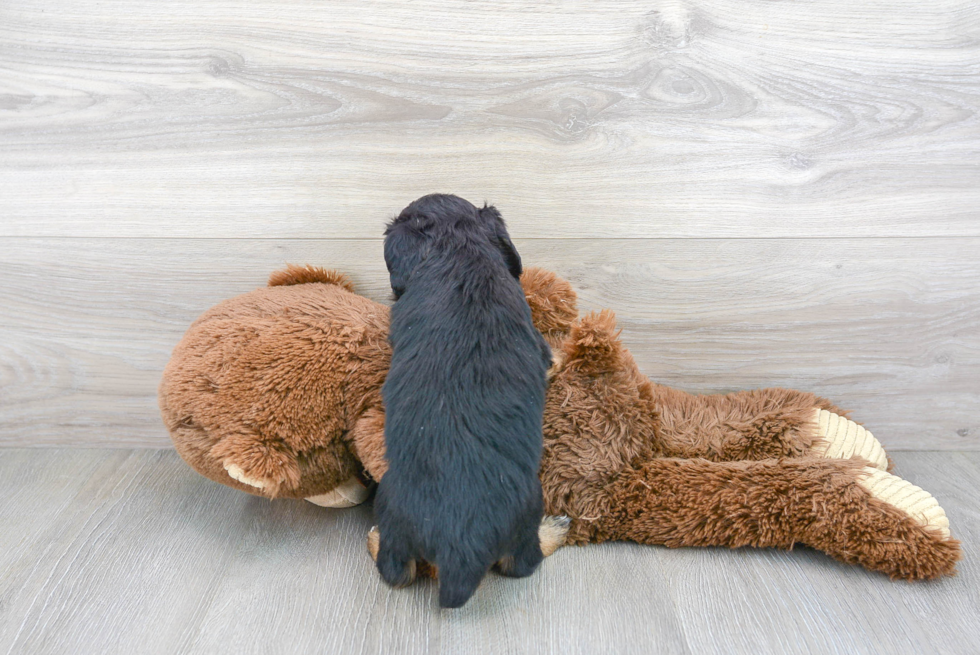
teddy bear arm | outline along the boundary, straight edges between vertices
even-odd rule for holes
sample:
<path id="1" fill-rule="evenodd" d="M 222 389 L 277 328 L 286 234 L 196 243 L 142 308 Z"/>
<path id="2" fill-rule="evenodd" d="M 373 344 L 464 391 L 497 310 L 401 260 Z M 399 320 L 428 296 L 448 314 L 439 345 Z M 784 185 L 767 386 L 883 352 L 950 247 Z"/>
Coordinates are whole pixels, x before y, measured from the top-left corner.
<path id="1" fill-rule="evenodd" d="M 353 449 L 368 475 L 376 482 L 380 481 L 388 467 L 385 457 L 386 451 L 384 433 L 384 425 L 385 415 L 382 407 L 370 407 L 356 421 L 348 436 Z"/>
<path id="2" fill-rule="evenodd" d="M 252 492 L 271 497 L 276 497 L 300 484 L 302 473 L 295 454 L 283 441 L 275 439 L 264 439 L 256 434 L 245 432 L 227 434 L 211 448 L 208 454 L 211 459 L 220 463 L 228 477 L 256 490 Z"/>
<path id="3" fill-rule="evenodd" d="M 526 267 L 523 272 L 520 279 L 531 313 L 534 325 L 548 341 L 550 346 L 555 347 L 568 332 L 578 316 L 577 295 L 569 283 L 552 272 L 535 267 Z"/>
<path id="4" fill-rule="evenodd" d="M 755 462 L 711 462 L 706 460 L 664 458 L 625 472 L 614 484 L 611 513 L 602 520 L 602 532 L 610 538 L 677 547 L 685 546 L 772 547 L 787 549 L 800 542 L 838 559 L 905 580 L 928 579 L 952 574 L 960 554 L 959 543 L 950 537 L 946 514 L 931 495 L 900 478 L 870 466 L 862 460 L 839 460 L 815 458 L 771 460 Z"/>
<path id="5" fill-rule="evenodd" d="M 655 404 L 659 419 L 658 435 L 661 452 L 670 457 L 703 458 L 715 461 L 759 460 L 771 458 L 815 456 L 833 459 L 863 458 L 882 471 L 888 468 L 888 459 L 880 443 L 870 432 L 847 417 L 846 412 L 814 394 L 781 388 L 772 388 L 713 395 L 694 395 L 661 385 L 654 385 Z"/>

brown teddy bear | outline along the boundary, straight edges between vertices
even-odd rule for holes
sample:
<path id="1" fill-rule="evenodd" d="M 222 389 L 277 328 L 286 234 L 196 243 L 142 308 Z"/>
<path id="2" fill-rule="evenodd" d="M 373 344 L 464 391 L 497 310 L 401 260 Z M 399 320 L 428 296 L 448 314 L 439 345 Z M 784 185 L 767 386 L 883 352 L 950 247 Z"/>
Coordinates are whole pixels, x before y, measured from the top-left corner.
<path id="1" fill-rule="evenodd" d="M 528 268 L 521 279 L 537 326 L 556 354 L 544 414 L 544 451 L 540 473 L 548 515 L 542 525 L 542 549 L 548 554 L 559 545 L 621 540 L 669 546 L 790 547 L 801 542 L 840 560 L 910 581 L 952 574 L 960 553 L 959 543 L 950 537 L 945 511 L 929 493 L 887 472 L 890 463 L 876 438 L 830 402 L 809 393 L 775 388 L 720 395 L 691 395 L 647 380 L 620 341 L 613 314 L 607 310 L 578 318 L 575 293 L 567 282 L 544 270 Z M 330 507 L 351 506 L 367 499 L 369 483 L 385 474 L 384 415 L 380 391 L 389 364 L 388 307 L 357 295 L 344 275 L 312 267 L 290 267 L 271 276 L 270 286 L 228 300 L 207 311 L 190 327 L 165 370 L 159 394 L 162 415 L 180 456 L 204 476 L 246 492 L 272 498 L 302 498 Z"/>

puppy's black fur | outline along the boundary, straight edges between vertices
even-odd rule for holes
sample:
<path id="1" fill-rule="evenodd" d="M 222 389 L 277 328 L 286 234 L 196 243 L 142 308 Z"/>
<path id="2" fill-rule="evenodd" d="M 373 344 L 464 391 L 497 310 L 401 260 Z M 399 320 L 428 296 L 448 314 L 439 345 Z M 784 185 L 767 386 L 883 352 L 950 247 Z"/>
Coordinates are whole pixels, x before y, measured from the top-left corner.
<path id="1" fill-rule="evenodd" d="M 428 195 L 412 203 L 387 227 L 384 251 L 396 302 L 391 310 L 390 341 L 394 351 L 383 390 L 387 470 L 378 488 L 375 507 L 380 534 L 377 568 L 387 583 L 398 586 L 411 583 L 417 558 L 438 566 L 441 607 L 459 607 L 467 601 L 495 561 L 505 575 L 530 576 L 542 559 L 537 530 L 542 516 L 542 494 L 538 473 L 542 447 L 542 419 L 550 351 L 534 324 L 520 282 L 521 260 L 495 207 L 478 208 L 454 195 Z"/>

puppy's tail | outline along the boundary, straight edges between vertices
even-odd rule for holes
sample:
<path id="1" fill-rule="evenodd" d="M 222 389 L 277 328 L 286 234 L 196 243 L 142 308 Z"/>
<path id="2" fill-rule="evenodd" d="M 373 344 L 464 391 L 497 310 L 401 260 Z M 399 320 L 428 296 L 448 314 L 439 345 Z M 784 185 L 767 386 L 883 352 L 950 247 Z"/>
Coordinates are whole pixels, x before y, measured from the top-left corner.
<path id="1" fill-rule="evenodd" d="M 488 569 L 487 566 L 458 560 L 439 563 L 439 603 L 442 608 L 458 608 L 465 604 L 475 592 Z"/>
<path id="2" fill-rule="evenodd" d="M 268 286 L 285 286 L 312 283 L 322 283 L 340 286 L 350 292 L 354 292 L 353 284 L 347 276 L 339 271 L 326 269 L 310 265 L 301 266 L 287 263 L 287 268 L 270 274 Z"/>

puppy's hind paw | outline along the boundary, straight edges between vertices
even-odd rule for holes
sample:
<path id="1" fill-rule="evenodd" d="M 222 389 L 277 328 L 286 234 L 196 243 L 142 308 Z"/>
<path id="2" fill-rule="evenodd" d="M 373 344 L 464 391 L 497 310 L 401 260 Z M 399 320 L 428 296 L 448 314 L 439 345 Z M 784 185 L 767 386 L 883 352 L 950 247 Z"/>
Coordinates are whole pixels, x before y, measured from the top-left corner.
<path id="1" fill-rule="evenodd" d="M 417 561 L 413 561 L 414 571 L 413 575 L 421 578 L 430 579 L 434 579 L 438 577 L 438 568 L 422 559 Z M 368 552 L 373 561 L 377 562 L 378 555 L 380 548 L 380 532 L 378 526 L 373 526 L 370 530 L 367 537 L 367 546 Z"/>
<path id="2" fill-rule="evenodd" d="M 543 516 L 538 532 L 540 542 L 540 546 L 542 554 L 547 557 L 554 553 L 558 548 L 564 545 L 571 521 L 570 517 L 564 516 Z"/>
<path id="3" fill-rule="evenodd" d="M 368 552 L 373 561 L 377 562 L 378 553 L 380 548 L 380 532 L 377 526 L 373 526 L 370 530 L 367 537 L 367 546 Z"/>

